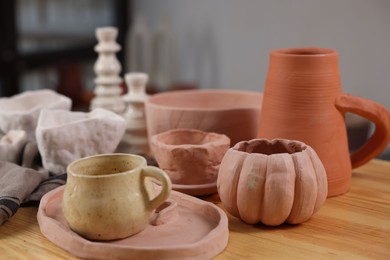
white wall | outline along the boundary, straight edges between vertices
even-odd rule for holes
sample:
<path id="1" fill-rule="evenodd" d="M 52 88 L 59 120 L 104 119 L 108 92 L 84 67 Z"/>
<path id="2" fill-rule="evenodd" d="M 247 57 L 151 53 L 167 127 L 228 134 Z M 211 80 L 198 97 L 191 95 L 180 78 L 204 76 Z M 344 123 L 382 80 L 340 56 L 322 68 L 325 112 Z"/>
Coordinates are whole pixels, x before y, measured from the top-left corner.
<path id="1" fill-rule="evenodd" d="M 203 87 L 262 90 L 268 66 L 268 54 L 271 49 L 291 47 L 316 46 L 337 49 L 340 55 L 340 68 L 342 75 L 344 92 L 372 99 L 390 108 L 390 1 L 386 0 L 273 0 L 134 0 L 135 12 L 143 14 L 152 29 L 158 21 L 165 20 L 170 22 L 175 35 L 178 70 L 176 76 L 178 80 L 187 81 L 198 80 Z"/>

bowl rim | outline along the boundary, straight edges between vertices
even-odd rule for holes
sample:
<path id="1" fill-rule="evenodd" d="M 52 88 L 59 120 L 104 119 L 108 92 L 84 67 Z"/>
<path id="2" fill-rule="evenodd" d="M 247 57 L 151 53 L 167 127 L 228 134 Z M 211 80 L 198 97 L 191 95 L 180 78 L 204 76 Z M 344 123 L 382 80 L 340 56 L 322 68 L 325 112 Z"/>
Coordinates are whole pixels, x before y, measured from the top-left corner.
<path id="1" fill-rule="evenodd" d="M 198 129 L 180 128 L 176 129 L 172 129 L 156 134 L 151 137 L 150 142 L 152 146 L 158 146 L 168 150 L 175 149 L 198 149 L 203 148 L 208 150 L 228 144 L 230 148 L 231 140 L 227 135 L 219 133 L 203 131 Z M 166 136 L 181 132 L 191 136 L 197 134 L 212 136 L 213 138 L 211 141 L 203 143 L 196 143 L 188 144 L 190 143 L 178 144 L 174 144 L 168 143 L 164 140 L 163 140 Z"/>
<path id="2" fill-rule="evenodd" d="M 270 55 L 273 56 L 297 57 L 301 58 L 305 58 L 322 57 L 337 56 L 338 54 L 336 50 L 328 48 L 316 47 L 297 47 L 295 48 L 289 48 L 275 49 L 270 51 Z"/>
<path id="3" fill-rule="evenodd" d="M 297 154 L 308 153 L 308 151 L 313 149 L 310 146 L 303 142 L 298 140 L 282 138 L 275 138 L 271 139 L 265 138 L 254 138 L 256 139 L 246 140 L 238 142 L 229 149 L 230 150 L 235 153 L 243 154 L 247 155 L 254 154 L 257 156 L 265 157 L 276 156 L 284 155 L 293 156 L 293 154 Z M 296 151 L 288 152 L 287 149 L 283 152 L 278 152 L 267 154 L 268 153 L 258 152 L 247 152 L 249 151 L 239 149 L 242 145 L 246 144 L 247 145 L 262 145 L 267 144 L 271 146 L 278 144 L 279 143 L 280 143 L 286 146 L 295 145 L 299 145 L 301 150 L 300 151 Z"/>
<path id="4" fill-rule="evenodd" d="M 0 104 L 0 114 L 6 115 L 19 116 L 29 116 L 43 109 L 57 109 L 58 104 L 66 102 L 66 103 L 70 103 L 70 107 L 73 104 L 70 98 L 54 91 L 50 89 L 39 89 L 37 90 L 30 90 L 19 93 L 9 97 L 0 97 L 0 103 L 4 103 L 7 105 Z M 34 98 L 35 105 L 31 107 L 27 108 L 19 109 L 12 108 L 10 109 L 6 107 L 9 103 L 19 102 L 23 102 L 27 99 L 32 99 L 30 98 Z M 43 96 L 53 98 L 49 102 L 44 104 L 37 102 L 36 98 Z"/>
<path id="5" fill-rule="evenodd" d="M 177 90 L 164 92 L 155 94 L 151 96 L 147 99 L 145 103 L 146 109 L 149 105 L 155 108 L 162 108 L 166 110 L 187 111 L 226 111 L 237 110 L 252 109 L 256 109 L 261 110 L 263 96 L 263 92 L 249 90 L 211 89 L 198 89 L 194 90 Z M 254 106 L 250 105 L 239 107 L 220 108 L 200 107 L 180 107 L 176 106 L 164 105 L 154 103 L 154 100 L 162 97 L 180 94 L 180 93 L 191 94 L 191 93 L 212 94 L 226 94 L 230 95 L 234 94 L 247 95 L 249 96 L 258 95 L 260 99 L 258 105 Z"/>

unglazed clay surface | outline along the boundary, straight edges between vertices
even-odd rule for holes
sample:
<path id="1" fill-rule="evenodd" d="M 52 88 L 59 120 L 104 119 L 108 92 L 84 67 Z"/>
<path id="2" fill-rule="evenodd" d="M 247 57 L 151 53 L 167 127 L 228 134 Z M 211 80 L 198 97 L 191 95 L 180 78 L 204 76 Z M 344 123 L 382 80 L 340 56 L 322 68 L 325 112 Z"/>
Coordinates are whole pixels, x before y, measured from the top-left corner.
<path id="1" fill-rule="evenodd" d="M 222 251 L 227 246 L 229 233 L 227 216 L 222 210 L 212 204 L 181 193 L 172 191 L 168 201 L 172 201 L 177 204 L 172 210 L 177 212 L 172 212 L 157 225 L 149 225 L 141 232 L 133 236 L 123 239 L 104 242 L 91 241 L 83 238 L 72 231 L 64 218 L 61 207 L 61 202 L 64 188 L 60 187 L 44 196 L 41 201 L 38 213 L 38 221 L 41 231 L 50 241 L 74 255 L 81 258 L 108 259 L 211 259 Z M 168 219 L 173 216 L 174 222 Z M 157 223 L 155 218 L 150 219 Z"/>
<path id="2" fill-rule="evenodd" d="M 39 118 L 36 133 L 36 137 L 39 150 L 42 157 L 42 162 L 44 167 L 54 173 L 59 174 L 65 173 L 67 165 L 73 161 L 83 157 L 103 153 L 109 153 L 114 152 L 122 137 L 125 130 L 125 120 L 117 114 L 107 110 L 98 108 L 88 113 L 82 112 L 74 112 L 62 110 L 43 110 Z"/>
<path id="3" fill-rule="evenodd" d="M 95 46 L 95 50 L 98 54 L 98 58 L 94 65 L 94 70 L 96 77 L 94 82 L 96 85 L 94 92 L 95 96 L 91 103 L 91 111 L 95 108 L 104 108 L 119 114 L 123 113 L 125 109 L 124 102 L 121 97 L 122 90 L 120 86 L 122 80 L 119 75 L 121 71 L 122 67 L 119 61 L 116 57 L 116 53 L 122 48 L 116 41 L 118 30 L 114 27 L 101 27 L 96 29 L 96 37 L 99 43 Z"/>
<path id="4" fill-rule="evenodd" d="M 42 109 L 58 110 L 70 110 L 72 103 L 70 99 L 51 90 L 46 89 L 44 90 L 26 91 L 8 98 L 0 98 L 0 129 L 4 134 L 12 130 L 22 130 L 26 132 L 28 139 L 35 140 L 35 132 L 39 115 Z"/>
<path id="5" fill-rule="evenodd" d="M 183 90 L 181 91 L 174 91 L 158 94 L 151 96 L 145 104 L 148 133 L 149 139 L 153 135 L 173 129 L 182 128 L 201 130 L 207 132 L 213 132 L 227 135 L 231 140 L 231 146 L 239 141 L 252 139 L 256 137 L 260 118 L 260 112 L 262 101 L 262 94 L 258 92 L 223 90 Z"/>
<path id="6" fill-rule="evenodd" d="M 140 156 L 127 154 L 103 154 L 80 159 L 70 164 L 67 168 L 67 182 L 63 196 L 62 207 L 64 216 L 72 230 L 85 238 L 93 240 L 110 240 L 124 238 L 135 234 L 143 230 L 148 224 L 151 213 L 167 199 L 171 190 L 171 183 L 168 176 L 159 168 L 151 166 L 146 166 L 146 159 Z M 145 177 L 151 177 L 159 180 L 162 186 L 160 193 L 156 196 L 150 178 Z"/>
<path id="7" fill-rule="evenodd" d="M 212 183 L 202 184 L 187 185 L 179 184 L 172 184 L 172 189 L 179 192 L 185 193 L 185 194 L 194 196 L 199 197 L 209 195 L 216 193 L 217 193 L 217 183 L 216 181 Z"/>
<path id="8" fill-rule="evenodd" d="M 253 224 L 260 222 L 272 226 L 279 225 L 285 222 L 293 224 L 304 222 L 320 209 L 327 197 L 327 182 L 325 169 L 314 150 L 302 142 L 279 139 L 270 140 L 264 139 L 252 139 L 254 140 L 240 142 L 228 150 L 221 163 L 217 184 L 219 195 L 224 206 L 228 212 L 248 223 Z"/>
<path id="9" fill-rule="evenodd" d="M 219 168 L 222 158 L 230 146 L 230 139 L 225 135 L 200 131 L 191 129 L 174 129 L 152 136 L 151 142 L 153 153 L 160 168 L 167 172 L 171 179 L 173 184 L 190 185 L 208 184 L 216 182 Z"/>
<path id="10" fill-rule="evenodd" d="M 125 76 L 126 83 L 128 88 L 128 93 L 123 96 L 126 106 L 126 110 L 123 116 L 126 121 L 126 131 L 122 139 L 121 146 L 121 152 L 140 154 L 150 154 L 149 149 L 149 145 L 146 126 L 144 102 L 150 97 L 146 93 L 146 85 L 148 81 L 148 75 L 144 73 L 127 73 Z"/>
<path id="11" fill-rule="evenodd" d="M 338 53 L 334 50 L 318 48 L 299 48 L 295 49 L 287 49 L 275 50 L 270 53 L 270 60 L 266 83 L 258 138 L 283 138 L 302 141 L 312 147 L 318 154 L 326 169 L 329 189 L 328 195 L 333 196 L 347 192 L 350 186 L 352 172 L 351 168 L 359 166 L 378 155 L 388 144 L 390 140 L 390 112 L 382 106 L 369 100 L 351 96 L 342 93 L 341 84 L 341 79 L 338 66 Z M 376 126 L 375 132 L 369 141 L 359 150 L 350 157 L 348 149 L 348 143 L 344 118 L 346 112 L 356 113 L 374 122 Z"/>

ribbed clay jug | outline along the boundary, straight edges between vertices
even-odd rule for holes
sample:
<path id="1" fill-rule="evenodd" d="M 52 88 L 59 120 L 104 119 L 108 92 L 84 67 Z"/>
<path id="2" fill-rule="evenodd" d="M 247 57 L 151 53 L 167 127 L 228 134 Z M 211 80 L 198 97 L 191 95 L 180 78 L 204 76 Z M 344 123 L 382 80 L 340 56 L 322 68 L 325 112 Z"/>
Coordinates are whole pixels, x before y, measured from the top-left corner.
<path id="1" fill-rule="evenodd" d="M 361 165 L 373 158 L 385 149 L 390 140 L 390 113 L 386 108 L 372 101 L 342 93 L 341 80 L 338 64 L 338 53 L 332 49 L 314 48 L 292 48 L 271 51 L 269 66 L 264 93 L 258 137 L 263 138 L 281 138 L 299 140 L 311 146 L 318 154 L 327 172 L 328 186 L 328 196 L 334 196 L 347 192 L 350 186 L 352 174 L 352 169 Z M 355 113 L 368 119 L 375 124 L 375 131 L 369 140 L 357 151 L 353 155 L 349 154 L 344 113 L 347 112 Z"/>

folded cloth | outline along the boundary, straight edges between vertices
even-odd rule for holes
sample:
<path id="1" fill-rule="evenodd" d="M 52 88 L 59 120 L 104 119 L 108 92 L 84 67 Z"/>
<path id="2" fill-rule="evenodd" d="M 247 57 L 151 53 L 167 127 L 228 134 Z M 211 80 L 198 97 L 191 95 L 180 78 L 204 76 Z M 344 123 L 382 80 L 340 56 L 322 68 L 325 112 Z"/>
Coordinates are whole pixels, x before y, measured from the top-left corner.
<path id="1" fill-rule="evenodd" d="M 22 148 L 21 155 L 22 160 L 18 164 L 3 160 L 6 158 L 0 158 L 0 170 L 0 225 L 16 213 L 16 212 L 21 205 L 30 201 L 39 201 L 42 196 L 47 192 L 61 185 L 65 184 L 66 180 L 66 174 L 52 176 L 47 169 L 42 168 L 38 149 L 36 144 L 30 141 Z"/>
<path id="2" fill-rule="evenodd" d="M 27 136 L 25 131 L 21 130 L 11 130 L 0 138 L 0 160 L 5 161 L 16 163 L 18 164 L 20 162 L 21 158 L 21 154 L 23 150 L 23 148 L 27 142 Z"/>
<path id="3" fill-rule="evenodd" d="M 30 196 L 30 195 L 43 180 L 47 177 L 47 173 L 34 170 L 34 169 L 25 168 L 9 162 L 4 161 L 0 161 L 0 225 L 14 214 L 15 214 L 20 205 L 24 200 Z"/>
<path id="4" fill-rule="evenodd" d="M 50 172 L 50 177 L 44 181 L 39 184 L 39 185 L 32 193 L 27 199 L 25 202 L 35 202 L 40 201 L 43 195 L 44 195 L 48 192 L 56 188 L 65 184 L 66 184 L 67 175 L 66 173 L 58 175 L 52 175 Z"/>

